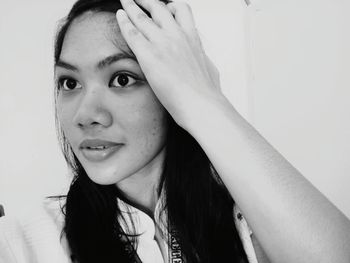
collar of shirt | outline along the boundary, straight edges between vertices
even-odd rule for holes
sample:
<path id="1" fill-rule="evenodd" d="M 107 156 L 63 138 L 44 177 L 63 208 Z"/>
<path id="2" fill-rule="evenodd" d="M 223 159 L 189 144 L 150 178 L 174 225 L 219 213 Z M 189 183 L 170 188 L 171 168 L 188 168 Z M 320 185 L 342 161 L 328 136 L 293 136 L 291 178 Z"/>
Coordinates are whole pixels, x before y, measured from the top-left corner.
<path id="1" fill-rule="evenodd" d="M 137 234 L 137 247 L 136 251 L 142 262 L 147 263 L 161 263 L 168 262 L 169 254 L 167 227 L 167 213 L 164 207 L 165 202 L 164 201 L 165 196 L 162 190 L 162 193 L 157 202 L 154 213 L 154 220 L 144 212 L 119 199 L 118 198 L 118 203 L 121 213 L 122 218 L 118 220 L 124 232 L 131 235 Z"/>

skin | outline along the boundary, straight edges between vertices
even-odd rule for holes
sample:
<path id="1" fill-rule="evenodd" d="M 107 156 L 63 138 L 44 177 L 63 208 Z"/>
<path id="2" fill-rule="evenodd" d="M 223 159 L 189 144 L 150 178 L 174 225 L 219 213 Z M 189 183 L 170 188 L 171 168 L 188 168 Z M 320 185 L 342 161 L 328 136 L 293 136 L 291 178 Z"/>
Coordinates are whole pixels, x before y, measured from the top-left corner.
<path id="1" fill-rule="evenodd" d="M 74 21 L 66 34 L 61 53 L 60 60 L 55 69 L 56 79 L 60 80 L 61 86 L 57 106 L 59 119 L 64 133 L 74 152 L 91 179 L 98 184 L 116 184 L 125 194 L 131 202 L 151 215 L 157 198 L 155 189 L 161 173 L 165 150 L 167 113 L 153 92 L 146 80 L 142 71 L 125 42 L 121 34 L 114 13 L 85 13 Z M 124 144 L 122 148 L 110 158 L 99 162 L 92 162 L 86 159 L 79 148 L 79 145 L 84 139 L 97 138 Z M 128 54 L 129 58 L 124 58 L 107 65 L 101 69 L 96 68 L 97 63 L 107 57 L 116 54 Z M 127 83 L 120 82 L 118 78 L 128 76 L 124 74 L 129 74 Z M 72 70 L 60 62 L 75 66 L 76 70 Z M 70 85 L 67 85 L 67 79 L 70 79 Z M 115 76 L 115 72 L 123 74 Z"/>
<path id="2" fill-rule="evenodd" d="M 127 43 L 136 56 L 145 75 L 155 94 L 177 123 L 189 132 L 199 143 L 207 154 L 230 193 L 240 207 L 254 234 L 253 239 L 260 243 L 270 262 L 299 263 L 303 262 L 314 263 L 326 262 L 339 263 L 350 263 L 350 222 L 346 217 L 271 145 L 259 133 L 256 129 L 245 120 L 220 91 L 219 84 L 215 76 L 215 70 L 202 49 L 192 16 L 190 7 L 186 4 L 176 1 L 166 6 L 155 0 L 134 0 L 151 13 L 152 19 L 146 17 L 133 0 L 121 0 L 124 10 L 119 10 L 116 15 L 122 33 Z"/>
<path id="3" fill-rule="evenodd" d="M 67 35 L 62 52 L 62 58 L 79 67 L 79 72 L 74 75 L 84 88 L 66 96 L 61 94 L 58 103 L 62 127 L 74 151 L 78 153 L 78 145 L 82 138 L 100 135 L 126 144 L 112 163 L 106 163 L 100 166 L 82 162 L 92 180 L 102 184 L 116 183 L 135 203 L 152 213 L 156 199 L 154 195 L 154 184 L 160 174 L 164 148 L 165 122 L 164 106 L 178 124 L 188 131 L 200 144 L 215 167 L 230 193 L 239 206 L 254 233 L 253 240 L 259 242 L 270 262 L 299 262 L 318 263 L 322 262 L 343 263 L 350 261 L 350 222 L 332 203 L 309 182 L 244 119 L 221 93 L 216 70 L 202 49 L 189 6 L 177 1 L 166 6 L 155 0 L 135 0 L 152 14 L 152 19 L 146 17 L 133 0 L 121 0 L 124 9 L 117 12 L 116 17 L 126 44 L 137 58 L 138 65 L 149 85 L 142 86 L 148 88 L 133 89 L 123 92 L 116 91 L 107 85 L 112 72 L 97 73 L 91 66 L 111 53 L 102 51 L 117 51 L 116 41 L 108 31 L 95 24 L 114 24 L 96 18 L 93 23 L 88 23 L 82 19 L 73 24 Z M 73 28 L 79 29 L 79 22 L 84 23 L 74 36 Z"/>

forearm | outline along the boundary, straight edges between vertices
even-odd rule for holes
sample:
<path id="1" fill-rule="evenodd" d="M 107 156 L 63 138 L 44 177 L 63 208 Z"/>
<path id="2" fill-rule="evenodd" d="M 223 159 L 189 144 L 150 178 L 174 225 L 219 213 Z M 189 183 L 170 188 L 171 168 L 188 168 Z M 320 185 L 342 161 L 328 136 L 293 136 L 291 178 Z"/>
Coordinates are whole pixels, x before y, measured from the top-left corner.
<path id="1" fill-rule="evenodd" d="M 188 121 L 185 128 L 194 136 L 204 149 L 232 196 L 239 205 L 254 233 L 272 262 L 331 262 L 335 263 L 350 262 L 350 221 L 308 181 L 280 154 L 230 105 L 225 98 L 220 101 L 198 104 L 198 113 L 192 112 L 193 118 Z"/>

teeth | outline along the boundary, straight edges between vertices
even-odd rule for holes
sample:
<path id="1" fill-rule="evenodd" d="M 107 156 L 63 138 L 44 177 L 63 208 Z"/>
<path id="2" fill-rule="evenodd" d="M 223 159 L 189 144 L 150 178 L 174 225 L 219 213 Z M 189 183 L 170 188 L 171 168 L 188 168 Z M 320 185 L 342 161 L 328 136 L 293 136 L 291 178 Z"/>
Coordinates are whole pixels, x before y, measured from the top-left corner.
<path id="1" fill-rule="evenodd" d="M 105 149 L 108 147 L 106 146 L 99 146 L 95 147 L 88 147 L 86 148 L 91 149 L 96 150 L 94 149 L 99 150 Z"/>

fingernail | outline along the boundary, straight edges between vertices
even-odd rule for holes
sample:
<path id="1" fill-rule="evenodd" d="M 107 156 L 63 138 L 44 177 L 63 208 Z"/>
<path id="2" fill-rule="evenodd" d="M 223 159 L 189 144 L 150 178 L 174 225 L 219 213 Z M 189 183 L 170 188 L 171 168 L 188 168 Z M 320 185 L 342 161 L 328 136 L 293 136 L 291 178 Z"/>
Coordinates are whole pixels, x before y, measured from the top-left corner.
<path id="1" fill-rule="evenodd" d="M 125 18 L 126 14 L 126 12 L 122 9 L 118 9 L 116 13 L 117 18 L 119 16 L 121 18 Z"/>

